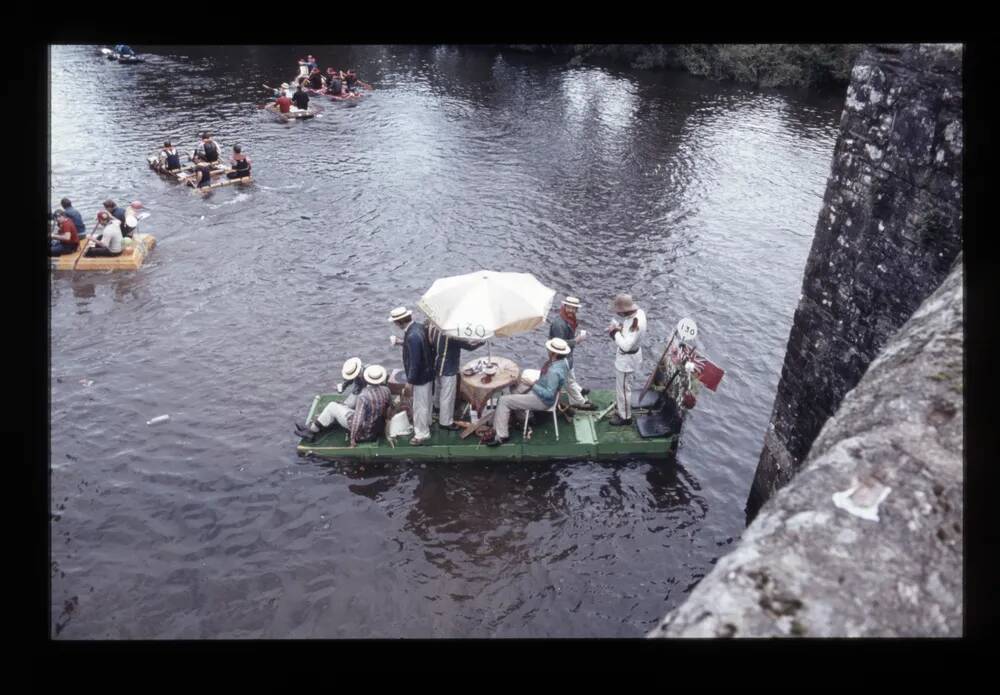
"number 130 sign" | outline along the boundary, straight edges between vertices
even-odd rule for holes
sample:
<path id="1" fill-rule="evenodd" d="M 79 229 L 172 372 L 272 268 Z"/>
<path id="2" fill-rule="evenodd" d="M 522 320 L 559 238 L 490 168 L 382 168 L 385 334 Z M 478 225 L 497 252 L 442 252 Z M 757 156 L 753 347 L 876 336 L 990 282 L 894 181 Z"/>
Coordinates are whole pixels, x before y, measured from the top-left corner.
<path id="1" fill-rule="evenodd" d="M 484 326 L 467 323 L 459 327 L 459 335 L 463 337 L 472 338 L 486 338 L 487 332 Z"/>
<path id="2" fill-rule="evenodd" d="M 678 333 L 682 341 L 690 341 L 696 338 L 698 331 L 696 323 L 691 318 L 683 318 L 678 322 L 677 329 Z"/>

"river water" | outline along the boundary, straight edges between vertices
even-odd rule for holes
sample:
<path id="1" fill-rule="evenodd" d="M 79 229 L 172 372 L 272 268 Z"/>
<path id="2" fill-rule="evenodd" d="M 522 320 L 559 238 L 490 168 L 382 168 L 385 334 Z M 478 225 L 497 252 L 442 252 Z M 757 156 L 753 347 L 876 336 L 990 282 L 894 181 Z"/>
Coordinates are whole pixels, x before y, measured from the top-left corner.
<path id="1" fill-rule="evenodd" d="M 468 47 L 141 47 L 148 62 L 130 67 L 107 62 L 89 45 L 51 48 L 51 199 L 69 195 L 91 229 L 102 199 L 141 200 L 152 215 L 141 224 L 158 239 L 148 262 L 136 273 L 51 274 L 51 605 L 53 634 L 60 638 L 193 638 L 641 636 L 686 595 L 744 528 L 744 506 L 764 436 L 831 158 L 843 96 L 743 88 L 672 73 L 648 73 L 615 66 L 570 66 L 562 59 Z M 483 268 L 531 272 L 558 292 L 583 298 L 582 325 L 598 333 L 609 321 L 608 300 L 618 291 L 630 291 L 648 314 L 647 370 L 681 316 L 697 320 L 704 351 L 727 372 L 717 393 L 703 391 L 685 426 L 676 461 L 530 464 L 331 464 L 297 458 L 291 422 L 303 418 L 314 394 L 329 391 L 348 355 L 399 367 L 385 318 L 394 305 L 413 305 L 435 278 Z M 313 121 L 281 125 L 260 112 L 267 85 L 290 79 L 307 51 L 326 66 L 352 67 L 377 90 L 356 106 L 332 104 Z M 253 159 L 255 183 L 197 196 L 150 173 L 143 158 L 168 136 L 188 152 L 206 127 L 227 150 L 238 141 Z M 575 372 L 586 387 L 613 388 L 612 351 L 597 335 L 578 349 Z M 495 342 L 494 352 L 536 367 L 544 357 L 541 332 Z M 160 413 L 171 415 L 164 425 L 145 425 Z"/>

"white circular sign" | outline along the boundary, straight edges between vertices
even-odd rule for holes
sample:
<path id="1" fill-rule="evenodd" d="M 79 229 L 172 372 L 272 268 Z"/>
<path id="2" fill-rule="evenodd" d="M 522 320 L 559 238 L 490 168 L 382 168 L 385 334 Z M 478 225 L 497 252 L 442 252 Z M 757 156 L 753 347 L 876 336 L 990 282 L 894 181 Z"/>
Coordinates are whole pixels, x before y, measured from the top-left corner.
<path id="1" fill-rule="evenodd" d="M 695 321 L 689 318 L 683 318 L 678 322 L 677 329 L 678 333 L 683 341 L 695 340 L 698 330 Z"/>

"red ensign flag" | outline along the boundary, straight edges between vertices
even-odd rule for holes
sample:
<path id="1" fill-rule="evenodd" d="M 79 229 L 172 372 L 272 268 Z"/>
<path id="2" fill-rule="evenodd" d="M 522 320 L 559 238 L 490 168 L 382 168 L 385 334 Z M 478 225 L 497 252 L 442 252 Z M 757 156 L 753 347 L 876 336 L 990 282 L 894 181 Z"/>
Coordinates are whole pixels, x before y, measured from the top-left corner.
<path id="1" fill-rule="evenodd" d="M 724 375 L 724 371 L 702 355 L 695 355 L 694 361 L 699 381 L 712 391 L 716 391 L 721 380 Z"/>

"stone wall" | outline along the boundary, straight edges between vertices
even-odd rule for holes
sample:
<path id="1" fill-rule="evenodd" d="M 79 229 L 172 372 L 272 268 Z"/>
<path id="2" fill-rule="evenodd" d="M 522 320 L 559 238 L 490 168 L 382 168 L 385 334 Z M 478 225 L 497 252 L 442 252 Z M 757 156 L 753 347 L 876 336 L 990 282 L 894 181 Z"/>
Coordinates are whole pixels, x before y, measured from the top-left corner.
<path id="1" fill-rule="evenodd" d="M 963 439 L 963 317 L 961 256 L 950 275 L 892 339 L 820 433 L 800 473 L 764 505 L 734 551 L 721 559 L 684 602 L 649 634 L 654 637 L 797 636 L 824 637 L 925 637 L 962 635 Z"/>
<path id="2" fill-rule="evenodd" d="M 804 277 L 802 293 L 793 322 L 772 415 L 747 504 L 748 522 L 762 504 L 791 479 L 811 448 L 818 432 L 893 334 L 942 281 L 961 248 L 962 151 L 963 147 L 962 114 L 961 45 L 882 45 L 865 48 L 853 69 L 830 174 Z"/>

